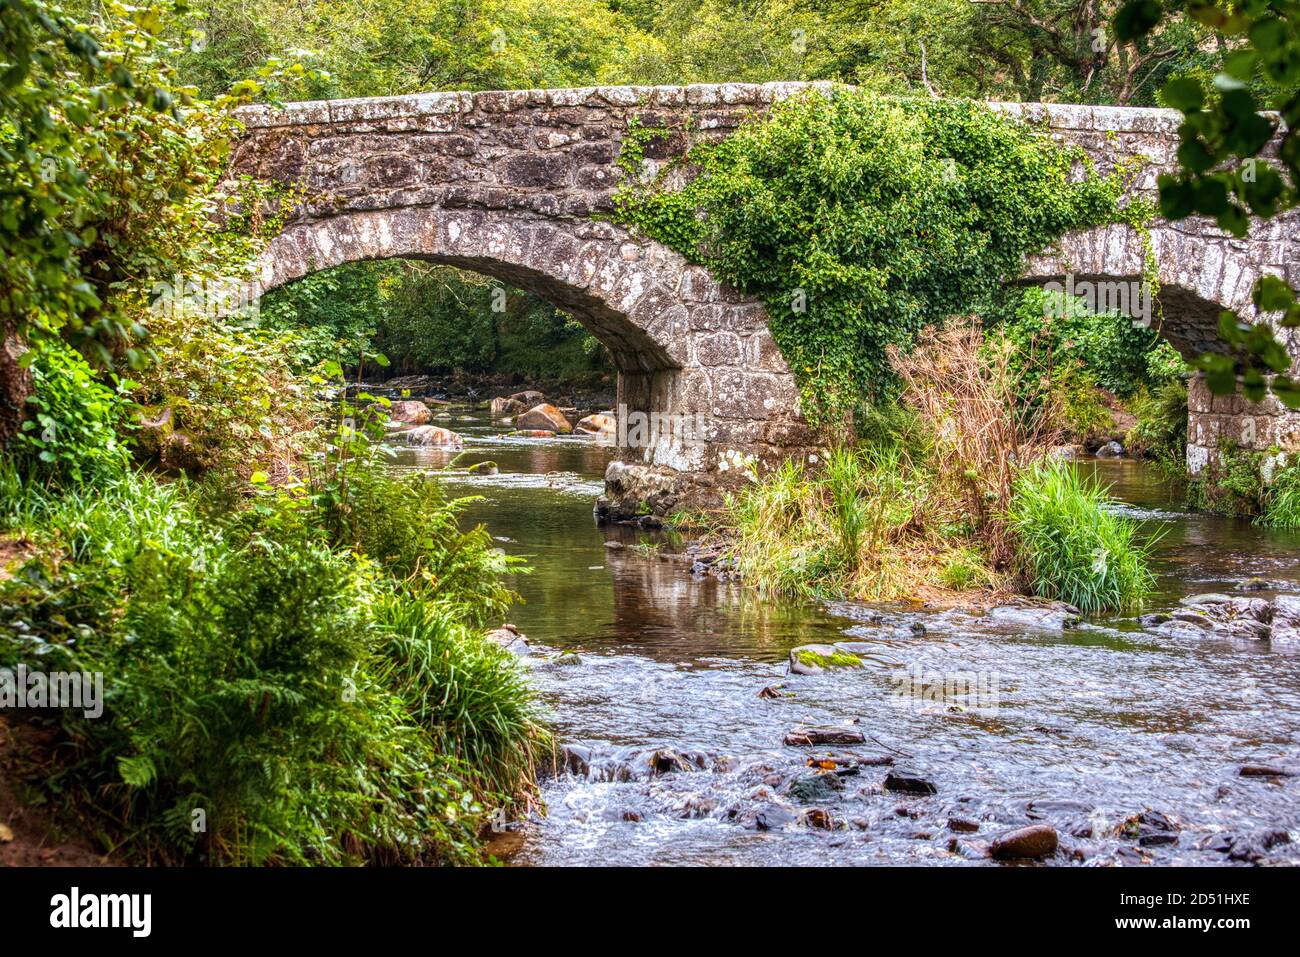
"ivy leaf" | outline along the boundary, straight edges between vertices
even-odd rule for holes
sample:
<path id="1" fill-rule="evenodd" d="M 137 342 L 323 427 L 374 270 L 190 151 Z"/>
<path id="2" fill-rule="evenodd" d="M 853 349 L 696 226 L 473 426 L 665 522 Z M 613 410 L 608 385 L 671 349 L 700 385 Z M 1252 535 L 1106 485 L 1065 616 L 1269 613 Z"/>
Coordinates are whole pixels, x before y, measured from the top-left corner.
<path id="1" fill-rule="evenodd" d="M 1133 41 L 1146 36 L 1160 21 L 1163 15 L 1163 7 L 1155 0 L 1131 0 L 1116 13 L 1113 24 L 1117 37 L 1122 41 Z"/>
<path id="2" fill-rule="evenodd" d="M 1300 409 L 1300 382 L 1296 381 L 1285 375 L 1278 375 L 1272 382 L 1272 392 L 1283 404 L 1292 409 Z"/>
<path id="3" fill-rule="evenodd" d="M 1197 79 L 1189 77 L 1182 77 L 1173 79 L 1166 83 L 1161 92 L 1161 97 L 1168 106 L 1186 113 L 1201 109 L 1204 104 L 1204 92 L 1200 83 Z"/>
<path id="4" fill-rule="evenodd" d="M 1255 306 L 1264 312 L 1277 312 L 1289 309 L 1295 302 L 1294 292 L 1284 281 L 1274 275 L 1265 275 L 1258 280 L 1252 292 L 1252 300 Z"/>

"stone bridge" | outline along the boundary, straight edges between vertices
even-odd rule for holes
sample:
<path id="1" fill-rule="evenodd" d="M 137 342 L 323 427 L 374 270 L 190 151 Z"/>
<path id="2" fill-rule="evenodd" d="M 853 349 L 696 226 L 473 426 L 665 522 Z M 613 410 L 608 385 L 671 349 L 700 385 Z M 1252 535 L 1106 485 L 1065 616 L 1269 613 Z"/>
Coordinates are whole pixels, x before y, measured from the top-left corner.
<path id="1" fill-rule="evenodd" d="M 622 451 L 626 463 L 608 476 L 613 493 L 641 499 L 657 488 L 660 508 L 671 507 L 686 477 L 706 487 L 726 478 L 743 456 L 765 460 L 809 451 L 817 442 L 799 414 L 797 387 L 768 330 L 761 302 L 721 284 L 674 252 L 605 220 L 623 173 L 615 161 L 632 117 L 667 132 L 647 147 L 647 163 L 664 163 L 701 139 L 723 137 L 745 118 L 809 84 L 779 83 L 441 93 L 244 108 L 239 115 L 246 129 L 235 151 L 231 175 L 275 182 L 294 190 L 283 229 L 266 248 L 258 294 L 312 272 L 349 262 L 395 257 L 419 259 L 473 270 L 537 294 L 572 315 L 609 349 L 619 372 L 618 402 L 629 411 L 680 416 L 697 430 L 688 437 L 663 429 L 647 447 Z M 1162 332 L 1186 357 L 1216 346 L 1217 313 L 1225 306 L 1250 314 L 1250 287 L 1264 271 L 1300 281 L 1300 257 L 1292 215 L 1254 228 L 1249 241 L 1235 240 L 1204 221 L 1154 224 L 1150 237 L 1158 268 Z M 1086 149 L 1101 171 L 1139 153 L 1149 159 L 1134 189 L 1153 195 L 1156 175 L 1174 160 L 1178 114 L 1166 110 L 1033 104 L 994 104 Z M 1193 383 L 1189 461 L 1196 468 L 1225 440 L 1256 449 L 1300 440 L 1300 419 L 1269 402 L 1255 407 L 1238 398 L 1215 398 Z M 1116 225 L 1071 236 L 1026 264 L 1027 280 L 1140 282 L 1144 250 L 1134 230 Z"/>

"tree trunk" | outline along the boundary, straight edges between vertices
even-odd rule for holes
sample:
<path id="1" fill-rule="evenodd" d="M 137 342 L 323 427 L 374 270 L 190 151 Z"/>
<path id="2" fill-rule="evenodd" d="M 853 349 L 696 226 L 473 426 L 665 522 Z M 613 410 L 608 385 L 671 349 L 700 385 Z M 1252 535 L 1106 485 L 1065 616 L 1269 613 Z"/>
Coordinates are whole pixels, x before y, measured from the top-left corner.
<path id="1" fill-rule="evenodd" d="M 26 416 L 26 400 L 32 390 L 33 385 L 30 371 L 19 364 L 19 359 L 26 351 L 26 347 L 17 336 L 5 330 L 0 348 L 0 448 L 4 448 L 18 431 Z"/>

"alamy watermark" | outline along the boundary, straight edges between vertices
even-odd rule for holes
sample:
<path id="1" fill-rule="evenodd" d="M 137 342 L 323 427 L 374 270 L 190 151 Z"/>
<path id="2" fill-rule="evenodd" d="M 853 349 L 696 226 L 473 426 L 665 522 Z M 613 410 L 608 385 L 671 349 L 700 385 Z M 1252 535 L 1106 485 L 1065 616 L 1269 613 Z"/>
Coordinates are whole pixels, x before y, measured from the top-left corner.
<path id="1" fill-rule="evenodd" d="M 272 279 L 272 268 L 266 264 L 261 271 L 260 281 L 251 281 L 246 277 L 219 277 L 209 276 L 187 277 L 177 274 L 169 279 L 155 282 L 151 289 L 151 310 L 155 315 L 172 318 L 188 315 L 215 319 L 238 316 L 256 320 L 260 312 L 261 289 Z"/>
<path id="2" fill-rule="evenodd" d="M 619 404 L 617 411 L 617 427 L 614 440 L 620 448 L 654 448 L 665 442 L 680 446 L 693 446 L 705 444 L 707 440 L 708 417 L 701 413 L 683 413 L 649 412 L 628 409 L 625 404 Z"/>
<path id="3" fill-rule="evenodd" d="M 1154 297 L 1150 283 L 1146 281 L 1095 280 L 1077 280 L 1073 273 L 1067 273 L 1064 282 L 1052 281 L 1043 284 L 1042 289 L 1047 295 L 1043 302 L 1044 318 L 1063 318 L 1072 314 L 1076 302 L 1081 302 L 1093 315 L 1104 315 L 1118 313 L 1130 316 L 1135 327 L 1150 328 L 1154 315 Z"/>
<path id="4" fill-rule="evenodd" d="M 910 708 L 941 711 L 954 706 L 985 711 L 996 711 L 1000 704 L 999 673 L 967 671 L 926 671 L 919 663 L 910 666 L 902 673 L 891 676 L 894 686 L 891 695 L 894 700 Z"/>
<path id="5" fill-rule="evenodd" d="M 0 711 L 11 709 L 80 709 L 85 717 L 92 720 L 103 714 L 103 674 L 99 672 L 47 672 L 29 669 L 23 664 L 13 669 L 0 667 Z"/>

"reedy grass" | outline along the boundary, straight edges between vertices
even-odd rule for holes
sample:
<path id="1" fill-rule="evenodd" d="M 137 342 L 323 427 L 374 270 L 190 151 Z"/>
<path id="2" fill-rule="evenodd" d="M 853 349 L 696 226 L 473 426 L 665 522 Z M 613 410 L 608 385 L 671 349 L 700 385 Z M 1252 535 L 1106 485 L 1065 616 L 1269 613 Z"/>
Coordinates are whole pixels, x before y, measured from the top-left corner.
<path id="1" fill-rule="evenodd" d="M 1016 481 L 1008 516 L 1009 525 L 1015 532 L 1027 582 L 1035 595 L 1066 601 L 1086 613 L 1130 610 L 1140 607 L 1155 583 L 1148 565 L 1150 542 L 1139 542 L 1137 525 L 1107 509 L 1111 501 L 1105 490 L 1065 462 L 1042 461 L 1026 469 Z"/>
<path id="2" fill-rule="evenodd" d="M 888 600 L 915 597 L 921 589 L 943 587 L 938 571 L 951 544 L 940 530 L 951 511 L 945 502 L 930 495 L 927 471 L 917 465 L 900 445 L 832 448 L 820 470 L 789 461 L 767 476 L 731 496 L 721 523 L 728 531 L 730 552 L 736 559 L 743 578 L 764 592 L 807 598 L 845 598 Z"/>

